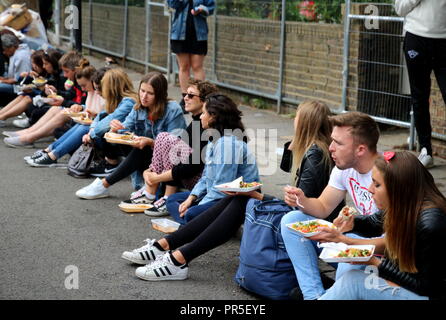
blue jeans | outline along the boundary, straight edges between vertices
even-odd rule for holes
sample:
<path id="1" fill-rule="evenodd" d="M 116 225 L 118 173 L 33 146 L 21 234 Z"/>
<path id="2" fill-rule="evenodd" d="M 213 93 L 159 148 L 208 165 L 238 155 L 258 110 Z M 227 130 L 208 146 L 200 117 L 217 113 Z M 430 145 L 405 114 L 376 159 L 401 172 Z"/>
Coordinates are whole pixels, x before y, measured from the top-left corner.
<path id="1" fill-rule="evenodd" d="M 85 125 L 77 124 L 71 128 L 56 141 L 48 147 L 51 152 L 58 158 L 60 158 L 68 153 L 74 152 L 82 143 L 82 137 L 89 132 L 89 126 Z"/>
<path id="2" fill-rule="evenodd" d="M 315 217 L 305 214 L 300 211 L 291 211 L 284 216 L 281 221 L 281 232 L 287 252 L 293 265 L 301 291 L 305 300 L 310 300 L 317 299 L 325 293 L 325 291 L 320 276 L 318 261 L 318 257 L 323 248 L 317 248 L 317 242 L 313 241 L 301 236 L 287 227 L 286 224 L 293 223 L 299 221 L 305 221 L 315 219 Z M 330 264 L 337 269 L 336 281 L 346 272 L 353 269 L 365 269 L 364 265 L 354 265 L 346 263 L 341 263 L 337 264 Z M 350 237 L 361 238 L 354 234 L 346 234 Z"/>
<path id="3" fill-rule="evenodd" d="M 179 209 L 180 204 L 186 200 L 190 194 L 190 192 L 180 192 L 169 196 L 166 205 L 167 209 L 169 213 L 174 219 L 176 221 L 181 224 L 185 224 L 215 204 L 221 199 L 210 201 L 200 205 L 193 205 L 189 208 L 184 216 L 180 218 Z"/>
<path id="4" fill-rule="evenodd" d="M 325 294 L 320 297 L 319 300 L 428 300 L 428 297 L 419 295 L 401 287 L 390 286 L 384 279 L 380 278 L 376 275 L 374 280 L 371 279 L 371 274 L 358 270 L 351 270 L 345 273 L 331 288 L 327 290 Z"/>
<path id="5" fill-rule="evenodd" d="M 13 93 L 14 95 L 14 88 L 12 84 L 2 83 L 0 83 L 0 94 L 4 93 L 12 95 Z"/>

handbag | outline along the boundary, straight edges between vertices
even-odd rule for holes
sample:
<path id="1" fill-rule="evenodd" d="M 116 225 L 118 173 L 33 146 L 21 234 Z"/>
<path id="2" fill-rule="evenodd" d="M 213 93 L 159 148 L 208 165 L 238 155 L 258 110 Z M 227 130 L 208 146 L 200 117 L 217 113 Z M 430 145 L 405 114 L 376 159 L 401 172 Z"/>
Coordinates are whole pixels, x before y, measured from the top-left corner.
<path id="1" fill-rule="evenodd" d="M 76 178 L 87 178 L 89 175 L 89 168 L 94 156 L 94 148 L 89 144 L 82 144 L 73 154 L 68 162 L 67 173 L 72 176 Z"/>

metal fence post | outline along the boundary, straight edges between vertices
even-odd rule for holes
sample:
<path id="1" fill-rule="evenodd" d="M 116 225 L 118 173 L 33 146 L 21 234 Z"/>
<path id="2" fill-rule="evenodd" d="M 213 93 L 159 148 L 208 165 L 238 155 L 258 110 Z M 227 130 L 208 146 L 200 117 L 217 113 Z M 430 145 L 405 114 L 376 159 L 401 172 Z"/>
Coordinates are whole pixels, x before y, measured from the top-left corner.
<path id="1" fill-rule="evenodd" d="M 128 0 L 125 0 L 124 15 L 124 27 L 123 34 L 124 32 L 123 43 L 123 48 L 122 53 L 123 59 L 125 62 L 127 51 L 127 40 L 128 22 Z"/>
<path id="2" fill-rule="evenodd" d="M 151 7 L 150 2 L 149 0 L 145 2 L 146 15 L 145 19 L 146 24 L 145 37 L 145 49 L 146 53 L 145 57 L 145 61 L 148 62 L 150 61 L 150 53 L 151 47 L 150 49 L 151 44 L 150 43 L 151 39 L 150 28 L 150 23 Z M 145 68 L 145 72 L 148 73 L 149 68 L 147 64 L 146 64 Z"/>
<path id="3" fill-rule="evenodd" d="M 342 74 L 343 78 L 342 93 L 341 112 L 346 111 L 347 105 L 347 89 L 348 85 L 349 67 L 349 61 L 350 39 L 350 14 L 351 2 L 350 0 L 346 0 L 345 5 L 344 29 L 344 39 L 343 62 L 343 69 Z"/>
<path id="4" fill-rule="evenodd" d="M 285 27 L 286 27 L 285 23 L 286 19 L 286 0 L 282 0 L 281 9 L 281 19 L 280 36 L 279 71 L 279 75 L 277 93 L 277 101 L 276 112 L 279 113 L 281 112 L 282 92 L 283 83 L 284 63 L 285 43 L 286 31 Z"/>
<path id="5" fill-rule="evenodd" d="M 92 45 L 93 43 L 93 35 L 92 31 L 93 19 L 93 11 L 92 0 L 89 0 L 89 44 Z M 89 50 L 91 50 L 90 48 Z"/>
<path id="6" fill-rule="evenodd" d="M 212 64 L 211 68 L 212 72 L 212 76 L 216 81 L 217 77 L 216 69 L 217 57 L 217 30 L 218 26 L 217 21 L 217 6 L 215 6 L 213 21 L 214 28 L 213 29 L 213 47 Z"/>
<path id="7" fill-rule="evenodd" d="M 61 0 L 57 0 L 55 1 L 54 20 L 55 34 L 57 41 L 56 45 L 58 45 L 59 46 L 61 41 L 60 36 L 61 18 Z"/>

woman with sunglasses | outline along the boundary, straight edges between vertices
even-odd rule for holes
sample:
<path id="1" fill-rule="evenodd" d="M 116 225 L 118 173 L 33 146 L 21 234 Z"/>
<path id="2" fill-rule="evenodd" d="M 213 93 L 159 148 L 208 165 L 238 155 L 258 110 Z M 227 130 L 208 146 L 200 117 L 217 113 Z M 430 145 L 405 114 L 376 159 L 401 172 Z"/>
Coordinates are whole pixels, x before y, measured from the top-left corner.
<path id="1" fill-rule="evenodd" d="M 72 127 L 56 141 L 48 146 L 46 149 L 39 151 L 29 157 L 25 157 L 25 161 L 31 166 L 36 167 L 45 167 L 54 166 L 57 164 L 57 160 L 66 154 L 74 152 L 82 143 L 82 137 L 90 131 L 90 125 L 76 124 Z M 108 68 L 102 68 L 96 71 L 96 70 L 93 66 L 89 66 L 76 73 L 77 82 L 82 89 L 87 95 L 85 105 L 74 105 L 69 109 L 74 112 L 84 111 L 88 113 L 90 118 L 95 118 L 96 115 L 102 111 L 105 103 L 104 99 L 100 95 L 94 88 L 94 83 L 100 83 L 101 80 Z"/>
<path id="2" fill-rule="evenodd" d="M 385 251 L 382 260 L 374 256 L 366 263 L 374 268 L 374 275 L 358 270 L 347 271 L 320 299 L 324 300 L 421 300 L 446 298 L 446 277 L 444 247 L 446 240 L 446 199 L 438 189 L 431 174 L 414 155 L 406 151 L 399 152 L 385 152 L 384 156 L 377 159 L 372 172 L 372 183 L 369 189 L 377 206 L 381 211 L 375 215 L 355 217 L 350 226 L 354 232 L 375 236 L 384 233 Z M 350 239 L 337 232 L 337 236 L 330 241 L 349 243 Z"/>
<path id="3" fill-rule="evenodd" d="M 217 87 L 209 82 L 191 79 L 189 82 L 188 92 L 185 98 L 185 111 L 190 113 L 192 117 L 192 121 L 180 137 L 167 132 L 160 133 L 155 140 L 152 161 L 148 169 L 143 174 L 145 182 L 145 186 L 138 191 L 133 193 L 130 200 L 123 201 L 128 204 L 154 203 L 153 207 L 145 211 L 146 215 L 153 216 L 160 216 L 168 214 L 165 204 L 168 197 L 176 192 L 179 187 L 185 188 L 191 190 L 201 176 L 204 167 L 204 163 L 201 155 L 207 144 L 206 140 L 201 138 L 204 130 L 201 124 L 200 117 L 202 113 L 203 104 L 206 96 L 217 91 Z M 157 201 L 153 203 L 158 186 L 163 182 L 167 183 L 164 196 Z"/>
<path id="4" fill-rule="evenodd" d="M 139 89 L 138 101 L 123 122 L 118 119 L 111 120 L 109 125 L 110 131 L 119 133 L 130 132 L 136 135 L 135 142 L 132 146 L 125 146 L 106 143 L 103 148 L 106 159 L 116 161 L 120 156 L 125 155 L 125 159 L 109 175 L 105 170 L 97 174 L 98 178 L 92 183 L 76 192 L 77 196 L 84 199 L 95 199 L 109 196 L 109 187 L 132 174 L 133 188 L 137 190 L 143 186 L 142 172 L 148 168 L 151 162 L 153 152 L 154 142 L 157 136 L 161 132 L 168 132 L 175 133 L 185 129 L 185 121 L 183 113 L 177 102 L 173 101 L 168 98 L 168 84 L 164 75 L 159 72 L 150 72 L 141 79 Z M 101 180 L 99 176 L 106 177 Z"/>

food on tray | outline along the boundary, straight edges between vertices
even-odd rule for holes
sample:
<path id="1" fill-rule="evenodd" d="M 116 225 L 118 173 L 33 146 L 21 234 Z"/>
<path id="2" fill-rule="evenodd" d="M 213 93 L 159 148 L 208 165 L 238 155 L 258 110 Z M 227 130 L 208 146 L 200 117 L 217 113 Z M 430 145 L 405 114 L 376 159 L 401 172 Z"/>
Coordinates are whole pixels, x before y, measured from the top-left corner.
<path id="1" fill-rule="evenodd" d="M 41 86 L 47 83 L 47 80 L 44 78 L 41 77 L 37 78 L 33 80 L 33 84 L 35 84 L 37 86 Z"/>
<path id="2" fill-rule="evenodd" d="M 292 224 L 291 227 L 296 230 L 303 233 L 310 233 L 317 232 L 320 227 L 336 228 L 334 225 L 324 224 L 317 221 L 311 221 L 309 222 L 297 222 Z"/>
<path id="3" fill-rule="evenodd" d="M 340 213 L 343 217 L 343 218 L 347 220 L 350 216 L 358 214 L 354 207 L 346 206 L 344 207 L 343 207 Z"/>
<path id="4" fill-rule="evenodd" d="M 250 183 L 246 182 L 240 181 L 239 187 L 242 188 L 249 188 L 261 185 L 259 182 L 248 182 Z"/>
<path id="5" fill-rule="evenodd" d="M 107 132 L 104 137 L 110 143 L 116 143 L 121 144 L 134 145 L 138 141 L 134 139 L 138 137 L 132 133 L 128 133 L 122 134 L 111 132 Z"/>
<path id="6" fill-rule="evenodd" d="M 133 133 L 129 133 L 127 134 L 123 134 L 116 138 L 123 140 L 133 140 L 135 136 Z"/>
<path id="7" fill-rule="evenodd" d="M 337 257 L 344 258 L 344 257 L 348 258 L 359 257 L 367 257 L 371 255 L 371 251 L 367 249 L 360 249 L 354 248 L 351 248 L 347 249 L 338 253 Z"/>
<path id="8" fill-rule="evenodd" d="M 80 117 L 81 122 L 82 121 L 86 121 L 91 120 L 93 119 L 89 118 L 89 114 L 87 113 L 82 113 Z"/>

